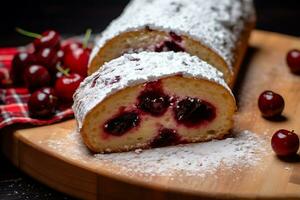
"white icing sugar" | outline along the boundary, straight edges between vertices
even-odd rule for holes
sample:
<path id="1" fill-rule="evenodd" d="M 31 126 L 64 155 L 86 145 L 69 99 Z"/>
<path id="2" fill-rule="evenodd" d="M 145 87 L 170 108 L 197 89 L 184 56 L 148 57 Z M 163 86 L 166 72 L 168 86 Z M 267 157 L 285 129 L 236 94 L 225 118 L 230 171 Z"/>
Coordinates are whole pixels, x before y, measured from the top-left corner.
<path id="1" fill-rule="evenodd" d="M 169 176 L 178 175 L 178 171 L 187 176 L 197 176 L 204 177 L 216 173 L 219 169 L 228 170 L 231 174 L 234 169 L 240 170 L 249 167 L 256 166 L 268 152 L 272 152 L 267 144 L 265 139 L 257 134 L 247 130 L 243 130 L 234 133 L 232 137 L 222 140 L 215 140 L 208 142 L 182 145 L 160 148 L 144 150 L 138 150 L 130 152 L 107 154 L 91 154 L 82 141 L 80 134 L 76 132 L 71 133 L 65 138 L 52 139 L 48 141 L 44 141 L 46 145 L 68 158 L 80 161 L 94 167 L 104 167 L 108 169 L 117 168 L 119 174 L 139 174 L 153 176 Z"/>
<path id="2" fill-rule="evenodd" d="M 150 52 L 142 52 L 137 54 L 127 54 L 107 63 L 96 72 L 84 80 L 80 85 L 74 95 L 74 101 L 73 110 L 78 124 L 78 128 L 81 129 L 83 120 L 87 113 L 107 97 L 125 88 L 144 83 L 158 80 L 162 78 L 180 74 L 184 77 L 189 77 L 208 80 L 216 83 L 231 91 L 223 79 L 222 73 L 207 63 L 194 56 L 190 56 L 189 54 L 180 52 L 181 53 L 167 52 L 160 53 Z"/>
<path id="3" fill-rule="evenodd" d="M 91 59 L 95 56 L 100 49 L 104 46 L 106 42 L 112 39 L 122 33 L 145 29 L 146 27 L 154 30 L 170 32 L 171 31 L 179 35 L 185 35 L 205 45 L 222 57 L 227 64 L 231 69 L 234 61 L 234 53 L 237 49 L 238 43 L 243 31 L 248 23 L 255 21 L 255 12 L 253 6 L 252 0 L 132 0 L 125 9 L 121 16 L 113 21 L 102 34 L 95 46 L 91 55 Z"/>

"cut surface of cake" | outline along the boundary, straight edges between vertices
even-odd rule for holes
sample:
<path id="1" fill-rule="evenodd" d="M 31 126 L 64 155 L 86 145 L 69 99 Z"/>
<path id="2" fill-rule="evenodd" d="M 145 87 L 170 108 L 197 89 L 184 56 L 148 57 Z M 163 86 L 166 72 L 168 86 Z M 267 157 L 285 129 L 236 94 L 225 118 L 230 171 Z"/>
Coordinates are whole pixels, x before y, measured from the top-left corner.
<path id="1" fill-rule="evenodd" d="M 134 53 L 144 51 L 153 51 L 157 52 L 168 51 L 181 52 L 183 51 L 196 56 L 209 63 L 223 73 L 227 83 L 232 86 L 244 55 L 247 48 L 249 35 L 255 24 L 255 12 L 253 6 L 252 0 L 150 0 L 132 0 L 125 9 L 122 15 L 111 23 L 101 35 L 94 48 L 91 55 L 88 73 L 90 74 L 94 72 L 106 62 L 118 57 L 126 53 Z"/>
<path id="2" fill-rule="evenodd" d="M 236 108 L 235 100 L 229 88 L 222 77 L 222 73 L 198 58 L 185 53 L 165 52 L 160 53 L 150 52 L 142 52 L 137 54 L 127 54 L 107 63 L 96 72 L 84 80 L 74 95 L 74 103 L 73 108 L 77 122 L 78 128 L 86 145 L 94 152 L 102 153 L 127 151 L 139 148 L 144 149 L 148 148 L 204 141 L 223 138 L 233 126 L 233 118 Z"/>

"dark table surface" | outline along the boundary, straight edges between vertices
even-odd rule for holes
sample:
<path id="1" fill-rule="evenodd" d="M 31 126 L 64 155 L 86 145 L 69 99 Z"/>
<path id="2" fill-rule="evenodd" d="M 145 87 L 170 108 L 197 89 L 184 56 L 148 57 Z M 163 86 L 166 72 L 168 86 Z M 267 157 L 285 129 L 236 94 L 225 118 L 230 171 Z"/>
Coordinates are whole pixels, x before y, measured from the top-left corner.
<path id="1" fill-rule="evenodd" d="M 21 27 L 38 32 L 40 32 L 48 28 L 56 29 L 64 35 L 71 35 L 82 34 L 88 28 L 92 28 L 95 32 L 99 32 L 105 28 L 111 20 L 120 14 L 124 6 L 127 4 L 128 0 L 87 0 L 83 1 L 77 0 L 70 1 L 64 0 L 45 0 L 41 1 L 35 0 L 11 0 L 9 1 L 1 2 L 0 17 L 0 47 L 9 46 L 14 46 L 27 44 L 31 40 L 19 35 L 14 32 L 14 27 Z M 0 199 L 9 199 L 13 200 L 22 199 L 28 199 L 32 200 L 39 199 L 72 199 L 72 198 L 53 190 L 31 178 L 17 169 L 5 158 L 0 153 Z M 296 36 L 300 36 L 300 0 L 256 0 L 255 3 L 257 10 L 258 19 L 257 28 Z"/>

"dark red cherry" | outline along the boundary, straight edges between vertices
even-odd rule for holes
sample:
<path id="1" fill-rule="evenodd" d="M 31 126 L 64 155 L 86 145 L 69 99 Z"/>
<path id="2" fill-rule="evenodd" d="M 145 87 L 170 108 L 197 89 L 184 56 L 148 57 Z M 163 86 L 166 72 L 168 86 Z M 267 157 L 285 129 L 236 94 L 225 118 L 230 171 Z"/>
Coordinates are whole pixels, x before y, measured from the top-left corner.
<path id="1" fill-rule="evenodd" d="M 174 109 L 175 115 L 176 120 L 180 123 L 184 124 L 186 126 L 192 126 L 200 124 L 206 121 L 210 121 L 214 119 L 216 115 L 215 112 L 215 107 L 213 106 L 209 103 L 196 98 L 192 98 L 188 97 L 178 102 Z"/>
<path id="2" fill-rule="evenodd" d="M 70 69 L 71 72 L 77 73 L 84 77 L 88 76 L 87 75 L 87 70 L 90 53 L 90 49 L 86 48 L 85 49 L 81 48 L 78 48 L 72 51 L 66 52 L 66 54 L 64 58 L 64 65 L 65 67 Z"/>
<path id="3" fill-rule="evenodd" d="M 69 74 L 71 75 L 65 76 L 64 76 L 56 80 L 55 86 L 55 90 L 59 99 L 65 104 L 68 104 L 73 102 L 73 95 L 83 79 L 81 75 L 74 73 Z"/>
<path id="4" fill-rule="evenodd" d="M 298 135 L 293 132 L 286 130 L 283 129 L 276 132 L 275 133 L 272 138 L 271 143 L 273 149 L 275 153 L 279 156 L 292 156 L 296 154 L 299 148 L 299 139 Z"/>
<path id="5" fill-rule="evenodd" d="M 182 42 L 182 37 L 173 32 L 171 32 L 169 33 L 172 39 L 173 40 L 177 42 Z"/>
<path id="6" fill-rule="evenodd" d="M 31 65 L 25 69 L 24 76 L 25 84 L 28 89 L 32 92 L 37 89 L 40 88 L 50 85 L 51 77 L 47 69 L 47 68 L 44 67 L 40 65 Z"/>
<path id="7" fill-rule="evenodd" d="M 37 63 L 44 66 L 48 69 L 50 73 L 55 73 L 56 71 L 56 67 L 57 63 L 59 63 L 58 51 L 55 49 L 49 48 L 46 48 L 42 49 L 36 53 L 37 61 Z"/>
<path id="8" fill-rule="evenodd" d="M 58 71 L 57 71 L 55 75 L 55 80 L 60 78 L 64 76 L 64 74 L 62 72 Z"/>
<path id="9" fill-rule="evenodd" d="M 170 51 L 179 52 L 183 52 L 185 51 L 183 47 L 182 47 L 177 43 L 173 41 L 166 41 L 161 44 L 157 45 L 155 48 L 155 52 L 161 52 Z"/>
<path id="10" fill-rule="evenodd" d="M 1 68 L 0 66 L 0 88 L 7 87 L 11 86 L 11 79 L 10 81 L 9 76 L 5 68 Z M 0 101 L 1 103 L 1 99 Z"/>
<path id="11" fill-rule="evenodd" d="M 180 139 L 179 135 L 178 135 L 176 130 L 164 128 L 160 130 L 159 133 L 154 139 L 151 143 L 150 146 L 155 148 L 156 147 L 163 147 L 178 144 L 180 140 Z"/>
<path id="12" fill-rule="evenodd" d="M 47 30 L 41 34 L 41 37 L 35 39 L 33 43 L 36 51 L 38 51 L 45 48 L 50 48 L 59 49 L 60 45 L 60 43 L 61 37 L 59 33 L 53 30 Z"/>
<path id="13" fill-rule="evenodd" d="M 284 100 L 282 96 L 274 92 L 270 91 L 264 91 L 260 96 L 258 100 L 258 106 L 263 116 L 267 118 L 271 118 L 276 117 L 281 115 L 284 108 L 285 104 Z"/>
<path id="14" fill-rule="evenodd" d="M 5 78 L 6 79 L 5 75 L 3 71 L 0 71 L 0 87 L 2 84 L 2 80 L 3 82 Z"/>
<path id="15" fill-rule="evenodd" d="M 299 74 L 300 74 L 300 51 L 295 49 L 290 51 L 289 51 L 286 58 L 287 62 L 288 65 L 292 73 Z"/>
<path id="16" fill-rule="evenodd" d="M 56 54 L 57 56 L 58 62 L 62 64 L 63 63 L 63 59 L 65 54 L 63 50 L 58 50 Z"/>
<path id="17" fill-rule="evenodd" d="M 36 56 L 33 54 L 31 54 L 24 52 L 20 53 L 16 53 L 12 61 L 12 64 L 10 72 L 10 79 L 13 81 L 14 85 L 19 86 L 23 84 L 24 82 L 23 76 L 24 72 L 24 71 L 28 66 L 36 63 Z"/>
<path id="18" fill-rule="evenodd" d="M 54 90 L 52 88 L 46 87 L 41 89 L 40 89 L 33 93 L 30 97 L 28 102 L 28 106 L 29 112 L 31 117 L 38 118 L 47 118 L 53 116 L 54 112 L 55 114 L 55 109 L 57 105 L 57 97 Z"/>
<path id="19" fill-rule="evenodd" d="M 142 92 L 142 93 L 138 98 L 139 103 L 138 104 L 138 108 L 154 116 L 160 116 L 165 113 L 170 104 L 169 99 L 170 98 L 159 91 L 144 91 L 146 92 Z"/>
<path id="20" fill-rule="evenodd" d="M 63 53 L 69 53 L 67 52 L 73 51 L 79 48 L 82 48 L 83 46 L 83 44 L 81 42 L 72 40 L 67 40 L 63 42 L 62 42 L 61 46 L 61 50 L 65 52 Z"/>
<path id="21" fill-rule="evenodd" d="M 115 136 L 121 136 L 123 135 L 130 130 L 138 125 L 140 121 L 139 115 L 137 113 L 133 112 L 126 112 L 122 113 L 112 119 L 107 121 L 104 125 L 104 131 L 108 134 Z"/>

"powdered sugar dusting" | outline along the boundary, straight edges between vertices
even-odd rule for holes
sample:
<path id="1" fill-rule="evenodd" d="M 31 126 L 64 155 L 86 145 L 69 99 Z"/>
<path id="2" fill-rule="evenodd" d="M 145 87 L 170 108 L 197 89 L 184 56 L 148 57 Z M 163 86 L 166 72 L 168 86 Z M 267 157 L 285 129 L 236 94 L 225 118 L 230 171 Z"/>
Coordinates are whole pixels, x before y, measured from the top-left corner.
<path id="1" fill-rule="evenodd" d="M 161 53 L 149 52 L 143 52 L 136 54 L 127 54 L 111 61 L 107 63 L 96 72 L 84 80 L 74 95 L 74 104 L 73 108 L 79 129 L 82 127 L 82 123 L 87 113 L 92 110 L 95 106 L 109 96 L 125 88 L 148 82 L 159 80 L 159 79 L 176 75 L 181 75 L 185 77 L 197 79 L 204 79 L 213 82 L 222 86 L 231 92 L 224 80 L 221 72 L 220 72 L 210 65 L 195 56 L 191 56 L 186 53 L 165 52 Z M 115 77 L 119 77 L 117 82 Z"/>
<path id="2" fill-rule="evenodd" d="M 255 15 L 252 0 L 132 0 L 120 17 L 113 21 L 102 34 L 101 38 L 97 41 L 92 53 L 91 60 L 105 44 L 109 40 L 122 33 L 133 31 L 141 30 L 147 27 L 154 30 L 170 32 L 174 32 L 178 35 L 185 35 L 205 45 L 218 54 L 231 67 L 234 60 L 234 52 L 237 51 L 238 42 L 247 23 L 255 21 Z"/>
<path id="3" fill-rule="evenodd" d="M 82 142 L 80 135 L 76 132 L 71 133 L 64 139 L 46 141 L 46 145 L 63 155 L 69 158 L 100 167 L 106 167 L 108 170 L 112 168 L 118 168 L 118 173 L 123 174 L 138 174 L 148 176 L 173 176 L 179 172 L 186 176 L 198 176 L 202 177 L 216 173 L 221 168 L 225 170 L 234 168 L 241 169 L 258 165 L 261 160 L 266 153 L 266 142 L 263 138 L 247 130 L 236 133 L 233 137 L 222 140 L 215 140 L 203 143 L 191 144 L 137 151 L 121 153 L 105 154 L 91 154 Z"/>
<path id="4" fill-rule="evenodd" d="M 187 175 L 198 175 L 202 176 L 214 173 L 221 165 L 229 168 L 242 165 L 242 166 L 247 167 L 255 165 L 261 159 L 255 155 L 258 148 L 261 149 L 258 138 L 249 131 L 244 131 L 235 138 L 229 138 L 224 140 L 207 142 L 198 144 L 193 144 L 181 146 L 177 146 L 148 150 L 138 154 L 134 153 L 111 154 L 107 155 L 96 155 L 97 158 L 101 160 L 107 160 L 122 167 L 123 170 L 133 171 L 136 173 L 142 173 L 160 175 L 171 175 L 178 171 L 183 172 Z"/>

